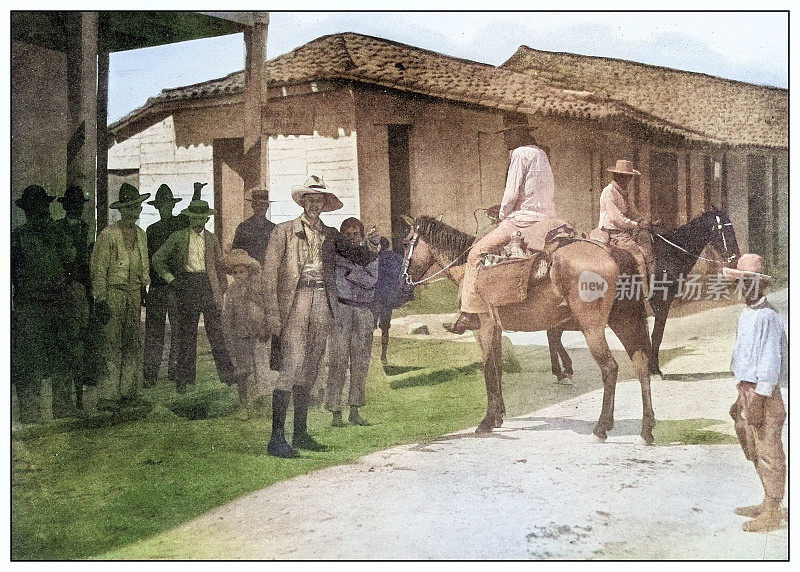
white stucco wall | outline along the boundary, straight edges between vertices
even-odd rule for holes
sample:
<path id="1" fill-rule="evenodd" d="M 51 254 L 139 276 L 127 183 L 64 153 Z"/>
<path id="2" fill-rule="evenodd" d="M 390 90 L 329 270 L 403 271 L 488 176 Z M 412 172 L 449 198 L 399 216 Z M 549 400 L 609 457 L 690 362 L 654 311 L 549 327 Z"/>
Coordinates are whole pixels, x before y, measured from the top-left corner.
<path id="1" fill-rule="evenodd" d="M 291 187 L 302 185 L 310 174 L 322 176 L 327 186 L 343 201 L 344 207 L 338 211 L 321 215 L 324 221 L 328 225 L 338 228 L 342 221 L 349 217 L 360 217 L 358 162 L 355 131 L 346 136 L 343 130 L 339 130 L 340 137 L 336 138 L 322 136 L 316 133 L 311 136 L 278 136 L 269 138 L 270 199 L 274 201 L 268 218 L 277 223 L 295 218 L 302 213 L 302 208 L 291 199 Z M 370 226 L 370 221 L 364 221 L 366 226 Z"/>
<path id="2" fill-rule="evenodd" d="M 139 169 L 140 192 L 151 193 L 150 201 L 154 198 L 157 188 L 164 183 L 171 188 L 175 196 L 184 199 L 176 205 L 175 214 L 187 207 L 193 193 L 193 185 L 195 181 L 209 183 L 202 189 L 202 198 L 213 207 L 214 201 L 212 146 L 200 144 L 187 147 L 177 147 L 173 117 L 169 117 L 151 126 L 140 133 L 120 143 L 114 145 L 109 149 L 108 160 L 108 170 L 125 169 Z M 158 211 L 151 205 L 145 203 L 139 224 L 143 229 L 159 219 Z M 109 202 L 116 200 L 119 189 L 109 189 Z M 119 219 L 117 210 L 110 209 L 110 221 Z M 208 230 L 213 230 L 213 219 L 207 225 Z"/>

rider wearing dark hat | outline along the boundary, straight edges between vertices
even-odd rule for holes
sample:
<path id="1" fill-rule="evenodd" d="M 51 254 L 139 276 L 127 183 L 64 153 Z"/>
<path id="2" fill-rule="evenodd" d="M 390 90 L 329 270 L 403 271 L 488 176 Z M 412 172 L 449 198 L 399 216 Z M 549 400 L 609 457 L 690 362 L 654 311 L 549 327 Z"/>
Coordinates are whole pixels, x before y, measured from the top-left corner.
<path id="1" fill-rule="evenodd" d="M 174 197 L 169 185 L 163 184 L 158 187 L 154 200 L 147 203 L 155 207 L 160 215 L 160 220 L 150 225 L 146 230 L 148 251 L 151 263 L 150 274 L 150 285 L 146 300 L 144 356 L 144 387 L 151 387 L 156 384 L 162 356 L 164 343 L 165 323 L 169 316 L 171 337 L 168 364 L 168 375 L 171 380 L 175 380 L 177 360 L 177 319 L 174 289 L 159 277 L 152 264 L 152 257 L 167 240 L 172 233 L 188 227 L 189 219 L 183 215 L 173 216 L 173 208 L 183 199 Z"/>

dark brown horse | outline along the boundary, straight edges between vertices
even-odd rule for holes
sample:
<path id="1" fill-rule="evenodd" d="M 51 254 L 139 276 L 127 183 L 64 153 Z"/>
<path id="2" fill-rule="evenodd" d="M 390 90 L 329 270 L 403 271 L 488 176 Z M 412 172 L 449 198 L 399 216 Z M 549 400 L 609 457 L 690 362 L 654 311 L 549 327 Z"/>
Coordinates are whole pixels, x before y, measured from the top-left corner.
<path id="1" fill-rule="evenodd" d="M 655 320 L 651 338 L 652 351 L 650 356 L 649 369 L 651 375 L 661 375 L 659 360 L 659 351 L 670 306 L 679 292 L 682 277 L 685 279 L 697 261 L 701 259 L 727 266 L 734 265 L 740 254 L 735 232 L 729 217 L 722 211 L 713 206 L 710 210 L 696 217 L 686 224 L 668 233 L 653 232 L 654 278 L 661 284 L 657 292 L 651 288 L 650 301 Z M 572 363 L 561 341 L 561 334 L 570 328 L 558 327 L 547 331 L 553 375 L 560 381 L 572 375 Z M 723 258 L 719 260 L 710 260 L 700 254 L 708 244 Z"/>
<path id="2" fill-rule="evenodd" d="M 648 363 L 650 346 L 644 302 L 638 299 L 615 300 L 618 275 L 635 272 L 635 261 L 629 253 L 618 249 L 608 249 L 586 241 L 576 241 L 561 247 L 553 255 L 549 275 L 546 279 L 530 282 L 526 299 L 520 303 L 490 308 L 488 312 L 480 314 L 481 327 L 476 334 L 482 353 L 488 402 L 487 411 L 475 432 L 486 433 L 501 425 L 505 411 L 501 390 L 502 372 L 501 337 L 503 328 L 518 331 L 541 331 L 568 324 L 575 324 L 584 335 L 591 353 L 601 370 L 604 388 L 602 411 L 593 431 L 599 439 L 605 440 L 613 425 L 614 400 L 618 366 L 609 348 L 605 335 L 605 325 L 610 326 L 622 343 L 632 362 L 641 385 L 643 408 L 641 435 L 646 443 L 652 444 L 655 420 L 652 406 Z M 474 238 L 430 217 L 417 217 L 411 224 L 411 229 L 405 241 L 403 276 L 412 285 L 444 272 L 459 284 L 462 278 L 466 257 Z M 606 290 L 599 296 L 588 295 L 582 288 L 589 280 L 596 284 L 605 284 Z M 441 267 L 437 273 L 429 272 L 436 266 Z"/>

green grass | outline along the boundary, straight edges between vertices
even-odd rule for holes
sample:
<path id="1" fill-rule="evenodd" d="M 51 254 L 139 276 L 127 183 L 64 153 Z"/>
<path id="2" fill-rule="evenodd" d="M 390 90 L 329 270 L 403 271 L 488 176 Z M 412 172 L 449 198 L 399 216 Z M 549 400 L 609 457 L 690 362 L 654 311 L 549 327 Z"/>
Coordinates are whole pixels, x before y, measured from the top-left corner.
<path id="1" fill-rule="evenodd" d="M 486 398 L 477 344 L 392 338 L 389 348 L 390 376 L 382 368 L 375 352 L 367 384 L 367 405 L 361 411 L 373 426 L 332 429 L 329 413 L 314 407 L 309 414 L 310 432 L 331 450 L 288 460 L 269 457 L 264 453 L 270 425 L 269 406 L 217 417 L 192 420 L 177 416 L 170 408 L 191 416 L 217 415 L 226 410 L 235 391 L 218 383 L 207 347 L 199 355 L 197 386 L 181 399 L 166 381 L 143 394 L 156 404 L 143 420 L 141 411 L 102 418 L 102 424 L 85 420 L 47 424 L 15 431 L 12 440 L 12 559 L 154 558 L 160 555 L 139 541 L 153 537 L 233 499 L 291 477 L 356 459 L 371 452 L 406 443 L 424 443 L 451 432 L 478 424 L 485 412 Z M 508 416 L 521 415 L 602 386 L 596 369 L 575 376 L 575 386 L 568 388 L 552 384 L 547 349 L 540 347 L 513 348 L 523 371 L 504 375 L 503 390 Z M 678 425 L 660 421 L 656 427 L 657 443 L 707 441 L 719 433 L 703 429 L 706 425 Z M 586 355 L 575 364 L 590 362 Z M 291 412 L 286 427 L 291 432 Z"/>
<path id="2" fill-rule="evenodd" d="M 419 314 L 441 314 L 456 313 L 460 310 L 458 306 L 459 292 L 458 285 L 450 279 L 444 279 L 415 287 L 414 292 L 414 299 L 394 311 L 392 316 L 397 317 Z"/>
<path id="3" fill-rule="evenodd" d="M 717 431 L 707 429 L 709 427 L 721 424 L 724 421 L 699 418 L 695 419 L 675 420 L 659 420 L 654 430 L 654 445 L 669 445 L 673 444 L 688 445 L 738 444 L 738 440 L 735 436 Z"/>

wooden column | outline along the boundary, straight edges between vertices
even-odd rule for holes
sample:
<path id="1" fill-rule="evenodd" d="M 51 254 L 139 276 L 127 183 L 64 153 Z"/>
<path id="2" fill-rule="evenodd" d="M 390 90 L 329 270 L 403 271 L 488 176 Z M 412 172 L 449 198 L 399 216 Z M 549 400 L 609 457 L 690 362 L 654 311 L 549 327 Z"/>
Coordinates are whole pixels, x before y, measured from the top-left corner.
<path id="1" fill-rule="evenodd" d="M 689 195 L 689 206 L 687 215 L 689 219 L 693 218 L 701 214 L 706 210 L 705 199 L 705 158 L 702 152 L 698 150 L 691 150 L 689 153 L 689 172 L 690 188 L 688 189 Z"/>
<path id="2" fill-rule="evenodd" d="M 690 185 L 691 174 L 689 168 L 689 154 L 685 151 L 677 151 L 677 172 L 678 176 L 677 185 L 676 210 L 677 226 L 685 224 L 688 220 L 688 195 L 690 191 L 689 185 Z"/>
<path id="3" fill-rule="evenodd" d="M 98 69 L 97 116 L 96 187 L 96 207 L 97 227 L 98 231 L 103 229 L 108 223 L 108 133 L 107 129 L 108 117 L 108 92 L 109 70 L 109 54 L 106 50 L 98 53 L 97 65 Z"/>
<path id="4" fill-rule="evenodd" d="M 245 101 L 244 154 L 248 155 L 255 146 L 260 143 L 260 150 L 256 157 L 260 173 L 259 178 L 259 186 L 264 189 L 268 189 L 269 182 L 268 137 L 263 137 L 262 114 L 267 101 L 266 54 L 267 32 L 269 20 L 268 12 L 253 12 L 253 26 L 244 33 L 246 51 L 245 74 Z"/>
<path id="5" fill-rule="evenodd" d="M 637 200 L 639 212 L 646 218 L 651 218 L 651 195 L 650 190 L 651 186 L 650 153 L 650 148 L 646 145 L 642 145 L 638 151 L 638 164 L 633 166 L 643 174 L 639 178 L 639 188 Z"/>
<path id="6" fill-rule="evenodd" d="M 97 125 L 97 110 L 98 71 L 97 58 L 98 12 L 80 12 L 68 15 L 73 21 L 67 27 L 69 35 L 67 42 L 67 68 L 69 127 L 69 139 L 67 145 L 67 184 L 79 185 L 89 194 L 94 205 L 97 195 L 96 191 Z"/>
<path id="7" fill-rule="evenodd" d="M 773 243 L 774 234 L 773 230 L 776 223 L 777 214 L 773 209 L 773 195 L 775 191 L 773 187 L 773 162 L 772 157 L 769 153 L 765 153 L 765 160 L 764 185 L 766 208 L 766 230 L 765 235 L 766 243 L 763 248 L 770 268 L 775 263 L 774 256 L 774 241 Z"/>

